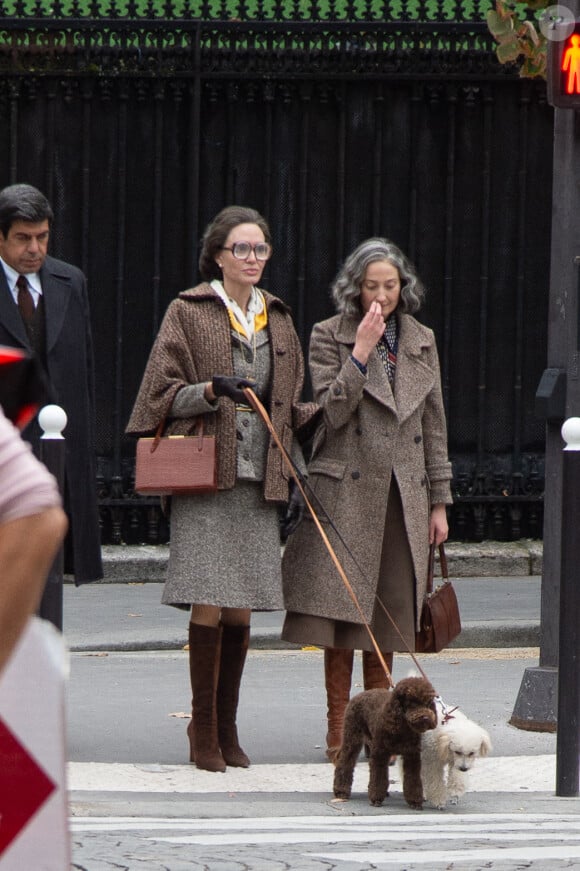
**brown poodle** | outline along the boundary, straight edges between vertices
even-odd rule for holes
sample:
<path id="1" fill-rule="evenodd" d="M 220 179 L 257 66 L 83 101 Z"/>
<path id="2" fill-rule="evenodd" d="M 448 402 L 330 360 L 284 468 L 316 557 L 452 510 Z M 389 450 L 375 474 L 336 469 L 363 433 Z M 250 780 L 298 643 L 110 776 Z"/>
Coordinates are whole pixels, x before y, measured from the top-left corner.
<path id="1" fill-rule="evenodd" d="M 392 755 L 401 755 L 403 762 L 403 793 L 408 806 L 417 809 L 423 809 L 423 787 L 421 779 L 421 734 L 437 726 L 437 718 L 434 700 L 437 695 L 431 684 L 423 678 L 409 677 L 398 682 L 392 690 L 380 689 L 367 690 L 354 697 L 349 703 L 345 712 L 343 742 L 337 757 L 334 781 L 334 795 L 338 798 L 348 799 L 351 794 L 353 775 L 357 760 L 364 743 L 369 747 L 369 776 L 368 795 L 371 805 L 380 806 L 388 795 L 389 779 L 389 761 Z"/>

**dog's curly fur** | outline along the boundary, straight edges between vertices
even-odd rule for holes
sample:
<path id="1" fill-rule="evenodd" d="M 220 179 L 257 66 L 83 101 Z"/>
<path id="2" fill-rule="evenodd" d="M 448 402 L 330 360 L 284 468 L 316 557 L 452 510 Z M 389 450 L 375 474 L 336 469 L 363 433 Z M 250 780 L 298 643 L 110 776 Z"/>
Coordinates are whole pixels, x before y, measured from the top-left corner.
<path id="1" fill-rule="evenodd" d="M 367 690 L 354 697 L 348 704 L 345 714 L 342 745 L 337 757 L 334 779 L 334 795 L 338 798 L 348 799 L 351 793 L 354 770 L 358 756 L 364 744 L 369 748 L 369 772 L 368 797 L 371 805 L 380 806 L 388 795 L 389 781 L 389 759 L 399 753 L 403 759 L 403 793 L 408 806 L 421 810 L 423 803 L 423 787 L 421 779 L 421 734 L 436 727 L 437 718 L 434 700 L 436 693 L 431 684 L 423 678 L 409 677 L 398 682 L 392 690 L 380 689 Z"/>
<path id="2" fill-rule="evenodd" d="M 437 704 L 438 723 L 436 728 L 422 736 L 421 766 L 425 799 L 440 809 L 444 809 L 447 803 L 457 804 L 459 797 L 465 793 L 467 782 L 467 773 L 477 758 L 486 756 L 492 749 L 490 737 L 486 730 L 468 718 L 460 710 L 452 710 L 447 719 L 439 704 Z"/>

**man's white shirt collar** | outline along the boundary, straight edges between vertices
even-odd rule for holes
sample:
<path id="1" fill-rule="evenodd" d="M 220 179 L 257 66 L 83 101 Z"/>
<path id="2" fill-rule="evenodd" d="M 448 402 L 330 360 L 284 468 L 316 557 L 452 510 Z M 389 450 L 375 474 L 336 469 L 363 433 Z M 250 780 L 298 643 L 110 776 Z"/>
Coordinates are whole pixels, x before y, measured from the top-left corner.
<path id="1" fill-rule="evenodd" d="M 5 273 L 9 289 L 15 302 L 17 303 L 18 291 L 16 284 L 18 278 L 20 274 L 15 270 L 0 257 L 0 263 Z M 36 305 L 42 294 L 42 287 L 39 275 L 38 273 L 25 274 Z"/>

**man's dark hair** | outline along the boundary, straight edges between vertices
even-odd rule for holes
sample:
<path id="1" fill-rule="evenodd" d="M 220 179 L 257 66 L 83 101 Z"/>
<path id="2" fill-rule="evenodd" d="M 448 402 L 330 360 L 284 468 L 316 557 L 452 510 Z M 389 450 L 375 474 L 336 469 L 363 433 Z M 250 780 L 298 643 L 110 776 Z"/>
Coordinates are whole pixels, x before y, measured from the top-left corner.
<path id="1" fill-rule="evenodd" d="M 0 192 L 0 233 L 6 238 L 13 223 L 17 221 L 24 221 L 32 223 L 38 223 L 48 220 L 50 224 L 53 219 L 53 212 L 47 199 L 39 190 L 32 186 L 25 184 L 15 184 L 4 188 Z"/>

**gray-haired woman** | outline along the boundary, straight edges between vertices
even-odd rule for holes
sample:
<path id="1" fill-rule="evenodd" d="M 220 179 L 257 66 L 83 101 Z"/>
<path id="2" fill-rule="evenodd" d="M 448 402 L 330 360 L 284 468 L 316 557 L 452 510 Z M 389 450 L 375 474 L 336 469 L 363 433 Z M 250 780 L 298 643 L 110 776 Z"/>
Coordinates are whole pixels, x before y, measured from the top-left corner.
<path id="1" fill-rule="evenodd" d="M 189 660 L 193 699 L 192 718 L 188 728 L 191 761 L 200 769 L 223 772 L 227 766 L 247 767 L 251 762 L 239 744 L 236 724 L 240 685 L 249 641 L 251 610 L 278 610 L 282 604 L 278 507 L 289 499 L 288 473 L 263 423 L 250 408 L 242 388 L 249 385 L 269 408 L 273 426 L 288 450 L 294 449 L 296 461 L 302 458 L 293 435 L 315 410 L 314 405 L 299 403 L 304 371 L 302 351 L 286 304 L 257 286 L 272 251 L 269 226 L 259 213 L 247 207 L 228 206 L 206 228 L 199 264 L 203 283 L 182 292 L 170 304 L 153 347 L 127 429 L 132 434 L 152 433 L 167 415 L 169 434 L 190 435 L 203 414 L 206 432 L 216 435 L 218 492 L 209 494 L 172 496 L 169 568 L 163 595 L 164 604 L 190 609 Z M 298 518 L 286 515 L 289 525 Z"/>
<path id="2" fill-rule="evenodd" d="M 323 407 L 323 424 L 316 435 L 308 471 L 315 506 L 322 506 L 348 546 L 349 554 L 331 528 L 326 529 L 386 660 L 392 667 L 392 651 L 412 649 L 418 620 L 417 604 L 423 601 L 427 575 L 429 542 L 445 542 L 448 532 L 445 504 L 451 503 L 451 477 L 438 357 L 433 332 L 412 317 L 423 301 L 424 289 L 410 263 L 397 246 L 383 238 L 371 238 L 362 243 L 346 260 L 334 282 L 333 295 L 339 314 L 313 327 L 309 360 L 314 399 Z M 354 649 L 362 649 L 364 688 L 386 686 L 386 677 L 362 622 L 313 523 L 307 516 L 287 545 L 283 561 L 284 600 L 287 613 L 282 635 L 285 640 L 325 647 L 325 677 L 328 707 L 327 756 L 333 760 L 341 741 L 344 712 L 350 693 Z M 376 601 L 384 603 L 402 635 L 404 642 Z"/>

